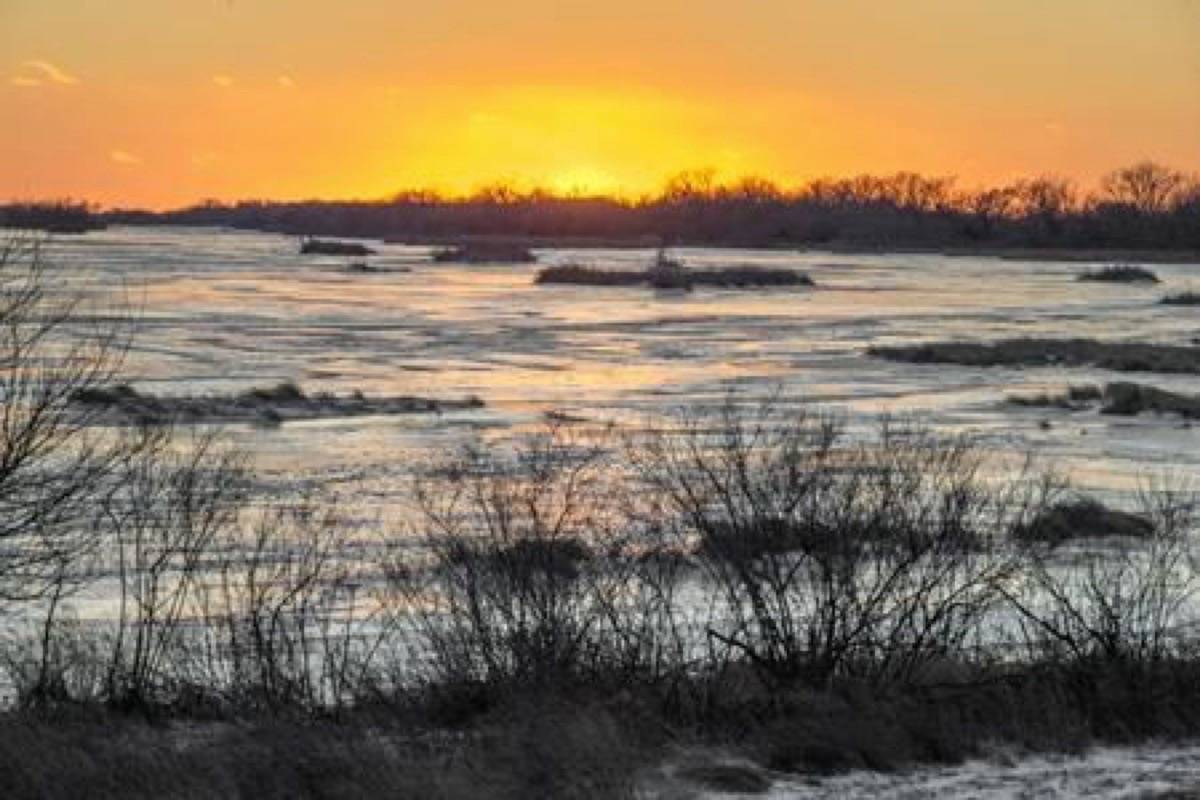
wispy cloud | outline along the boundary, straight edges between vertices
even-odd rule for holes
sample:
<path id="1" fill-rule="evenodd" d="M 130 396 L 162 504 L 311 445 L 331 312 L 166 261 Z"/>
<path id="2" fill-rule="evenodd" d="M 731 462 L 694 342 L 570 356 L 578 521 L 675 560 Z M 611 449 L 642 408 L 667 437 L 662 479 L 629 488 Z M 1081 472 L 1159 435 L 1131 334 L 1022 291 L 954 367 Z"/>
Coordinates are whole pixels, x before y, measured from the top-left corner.
<path id="1" fill-rule="evenodd" d="M 60 67 L 46 60 L 28 60 L 23 65 L 26 69 L 39 73 L 47 82 L 64 85 L 71 85 L 78 84 L 80 80 Z"/>
<path id="2" fill-rule="evenodd" d="M 293 89 L 296 85 L 294 80 L 290 76 L 282 75 L 277 78 L 277 85 L 284 89 Z"/>
<path id="3" fill-rule="evenodd" d="M 109 156 L 111 161 L 117 164 L 129 166 L 132 165 L 138 165 L 142 163 L 141 158 L 124 150 L 118 149 L 111 151 Z"/>
<path id="4" fill-rule="evenodd" d="M 52 62 L 40 59 L 23 61 L 18 74 L 9 79 L 11 85 L 26 87 L 34 87 L 46 85 L 75 85 L 80 83 L 80 79 Z"/>
<path id="5" fill-rule="evenodd" d="M 234 78 L 228 75 L 222 74 L 212 76 L 212 81 L 217 87 L 226 88 L 232 87 L 235 83 Z"/>

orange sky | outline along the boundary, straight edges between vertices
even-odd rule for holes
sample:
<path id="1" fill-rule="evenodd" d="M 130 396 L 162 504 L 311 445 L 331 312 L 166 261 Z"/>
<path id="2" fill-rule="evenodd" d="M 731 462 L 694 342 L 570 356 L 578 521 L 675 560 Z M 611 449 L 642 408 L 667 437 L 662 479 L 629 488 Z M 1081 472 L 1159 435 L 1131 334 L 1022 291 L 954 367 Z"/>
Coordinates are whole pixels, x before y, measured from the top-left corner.
<path id="1" fill-rule="evenodd" d="M 1200 0 L 686 0 L 77 0 L 0 0 L 0 198 L 77 197 L 111 205 L 174 206 L 206 198 L 377 197 L 408 186 L 464 191 L 498 180 L 561 189 L 643 192 L 684 168 L 713 167 L 726 177 L 758 172 L 787 183 L 818 176 L 908 169 L 961 176 L 967 185 L 1050 171 L 1090 183 L 1108 168 L 1149 157 L 1189 170 L 1200 170 Z"/>

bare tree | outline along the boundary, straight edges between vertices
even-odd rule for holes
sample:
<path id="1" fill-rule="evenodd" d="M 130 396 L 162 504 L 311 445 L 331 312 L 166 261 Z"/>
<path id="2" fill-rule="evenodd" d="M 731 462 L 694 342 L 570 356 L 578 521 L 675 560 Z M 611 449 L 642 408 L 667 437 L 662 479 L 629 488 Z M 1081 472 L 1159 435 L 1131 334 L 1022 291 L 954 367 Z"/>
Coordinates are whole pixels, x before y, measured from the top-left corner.
<path id="1" fill-rule="evenodd" d="M 93 431 L 86 411 L 72 401 L 78 394 L 109 384 L 121 363 L 130 328 L 124 316 L 90 310 L 65 282 L 46 268 L 40 240 L 17 237 L 0 246 L 0 599 L 15 600 L 43 597 L 53 584 L 61 592 L 69 562 L 97 543 L 88 524 L 96 501 L 136 444 Z"/>
<path id="2" fill-rule="evenodd" d="M 1145 161 L 1110 173 L 1102 179 L 1101 188 L 1107 199 L 1115 204 L 1132 208 L 1143 214 L 1150 215 L 1165 213 L 1170 210 L 1181 197 L 1188 185 L 1188 176 L 1183 173 L 1149 161 Z"/>

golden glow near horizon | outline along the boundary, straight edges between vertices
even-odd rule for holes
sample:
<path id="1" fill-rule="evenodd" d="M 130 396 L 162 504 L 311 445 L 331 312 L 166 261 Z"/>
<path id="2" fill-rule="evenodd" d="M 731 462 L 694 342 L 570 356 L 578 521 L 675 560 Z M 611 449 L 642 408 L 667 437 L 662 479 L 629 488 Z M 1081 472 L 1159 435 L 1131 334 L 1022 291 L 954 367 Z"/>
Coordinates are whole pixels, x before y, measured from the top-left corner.
<path id="1" fill-rule="evenodd" d="M 408 187 L 462 193 L 497 181 L 567 192 L 646 193 L 680 170 L 710 166 L 725 179 L 754 173 L 788 183 L 822 175 L 908 170 L 958 175 L 968 185 L 1051 171 L 1089 183 L 1107 169 L 1148 157 L 1188 170 L 1200 169 L 1200 7 L 1198 0 L 905 0 L 761 0 L 743 5 L 716 0 L 444 0 L 421 3 L 384 0 L 0 0 L 0 198 L 77 197 L 110 205 L 176 206 L 206 198 L 382 197 Z"/>

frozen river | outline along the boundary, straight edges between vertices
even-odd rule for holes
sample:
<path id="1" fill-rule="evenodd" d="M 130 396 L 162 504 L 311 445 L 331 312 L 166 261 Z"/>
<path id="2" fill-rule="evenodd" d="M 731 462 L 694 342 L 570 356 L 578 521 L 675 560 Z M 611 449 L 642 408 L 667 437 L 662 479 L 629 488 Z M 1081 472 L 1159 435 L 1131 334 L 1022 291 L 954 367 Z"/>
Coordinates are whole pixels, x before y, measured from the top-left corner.
<path id="1" fill-rule="evenodd" d="M 264 473 L 320 483 L 354 482 L 366 497 L 386 503 L 395 479 L 426 451 L 474 437 L 502 437 L 536 424 L 548 410 L 593 420 L 636 424 L 677 406 L 719 402 L 732 390 L 763 395 L 777 390 L 790 400 L 840 408 L 861 425 L 882 414 L 915 415 L 943 430 L 971 431 L 1001 450 L 1032 449 L 1070 472 L 1081 486 L 1121 490 L 1165 473 L 1200 475 L 1200 432 L 1167 417 L 1125 418 L 1010 406 L 1006 395 L 1059 389 L 1071 383 L 1129 379 L 1200 395 L 1200 376 L 1123 375 L 1075 368 L 977 368 L 889 363 L 866 355 L 868 346 L 940 339 L 985 340 L 1011 336 L 1082 337 L 1188 344 L 1200 335 L 1200 310 L 1158 305 L 1160 295 L 1193 287 L 1200 265 L 1155 265 L 1163 284 L 1152 286 L 1077 282 L 1086 264 L 917 255 L 847 255 L 680 248 L 673 254 L 687 265 L 759 264 L 809 272 L 818 287 L 738 291 L 702 289 L 684 295 L 633 288 L 535 287 L 536 265 L 465 266 L 430 263 L 428 248 L 376 244 L 372 273 L 350 272 L 350 258 L 301 256 L 295 238 L 254 232 L 175 228 L 115 228 L 81 237 L 56 239 L 47 247 L 51 262 L 105 289 L 121 290 L 135 308 L 140 324 L 128 368 L 137 389 L 161 394 L 239 391 L 292 379 L 306 390 L 457 397 L 477 394 L 488 406 L 478 411 L 289 423 L 278 429 L 233 428 Z M 542 264 L 570 262 L 613 267 L 646 265 L 654 254 L 635 250 L 546 250 L 538 253 Z"/>

